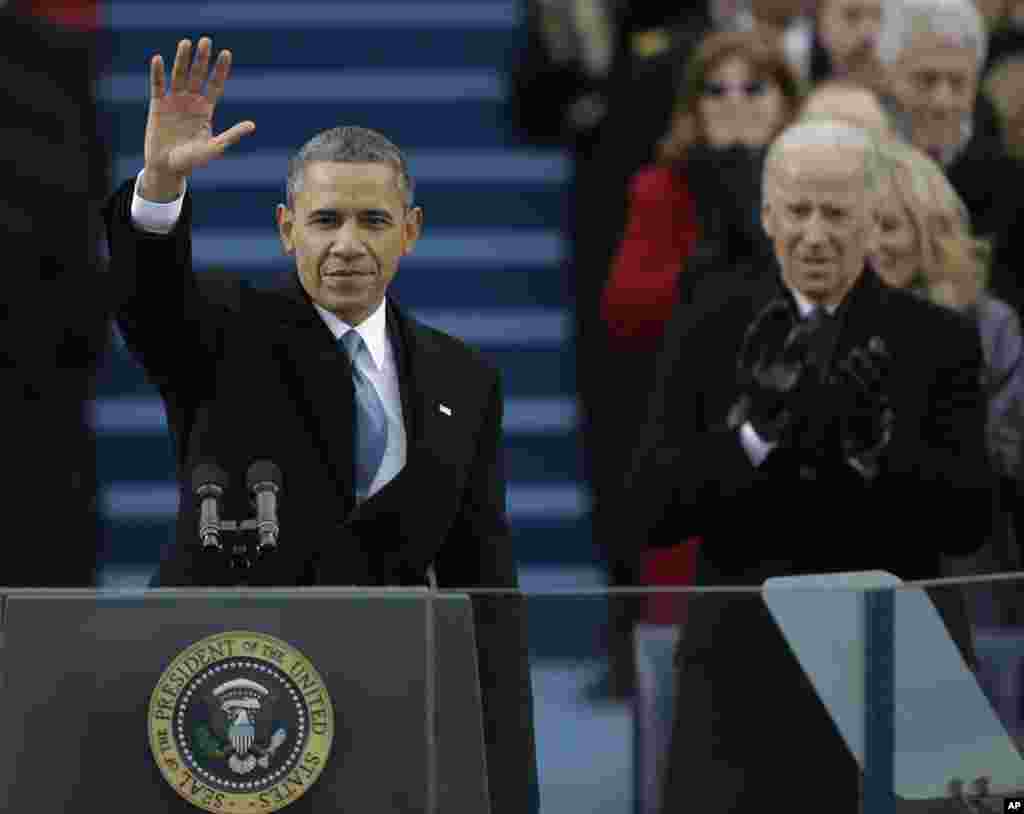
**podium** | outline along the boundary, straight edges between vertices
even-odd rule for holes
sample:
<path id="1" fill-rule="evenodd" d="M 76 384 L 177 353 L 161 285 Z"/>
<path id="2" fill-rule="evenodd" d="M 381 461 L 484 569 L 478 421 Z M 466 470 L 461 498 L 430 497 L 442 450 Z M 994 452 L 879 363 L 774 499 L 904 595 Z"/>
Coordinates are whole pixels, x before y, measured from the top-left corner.
<path id="1" fill-rule="evenodd" d="M 448 814 L 489 812 L 480 695 L 470 600 L 463 594 L 437 594 L 425 589 L 304 589 L 160 589 L 125 594 L 83 590 L 11 590 L 2 592 L 0 668 L 0 810 L 55 814 L 76 810 L 170 812 L 220 811 L 357 812 L 363 814 L 442 811 Z"/>

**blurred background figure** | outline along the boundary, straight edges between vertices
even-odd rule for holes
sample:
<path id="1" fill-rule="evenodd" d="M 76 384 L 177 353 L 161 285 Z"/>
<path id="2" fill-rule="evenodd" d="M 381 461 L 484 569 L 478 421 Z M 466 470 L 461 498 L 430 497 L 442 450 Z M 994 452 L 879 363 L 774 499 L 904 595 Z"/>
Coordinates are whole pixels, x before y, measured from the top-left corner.
<path id="1" fill-rule="evenodd" d="M 977 0 L 977 8 L 984 18 L 989 31 L 989 46 L 986 62 L 985 73 L 989 72 L 1002 61 L 1024 50 L 1024 3 L 1019 0 Z"/>
<path id="2" fill-rule="evenodd" d="M 604 397 L 605 420 L 617 429 L 604 447 L 614 471 L 625 472 L 646 416 L 647 396 L 654 386 L 654 365 L 666 325 L 675 310 L 690 307 L 695 299 L 748 285 L 747 274 L 772 273 L 772 250 L 759 221 L 760 185 L 764 148 L 792 119 L 800 101 L 797 77 L 779 43 L 754 32 L 717 32 L 704 37 L 686 67 L 670 123 L 657 148 L 657 160 L 639 170 L 631 180 L 627 224 L 602 295 L 602 315 L 609 334 L 609 358 L 615 358 L 616 388 Z M 640 812 L 657 812 L 673 707 L 672 653 L 686 612 L 682 596 L 666 594 L 650 596 L 629 609 L 622 601 L 615 606 L 620 613 L 612 622 L 616 636 L 631 632 L 635 623 L 637 762 Z M 629 584 L 663 586 L 693 584 L 698 539 L 683 540 L 671 549 L 638 552 L 628 529 L 632 516 L 622 494 L 604 493 L 604 522 L 595 525 L 595 537 L 612 562 L 611 573 L 628 575 Z"/>
<path id="3" fill-rule="evenodd" d="M 96 502 L 95 446 L 88 412 L 97 364 L 108 332 L 99 253 L 100 226 L 98 208 L 107 190 L 107 158 L 99 133 L 94 86 L 101 52 L 89 26 L 71 28 L 67 22 L 54 23 L 33 15 L 48 11 L 47 4 L 14 4 L 0 9 L 0 140 L 5 160 L 0 164 L 0 240 L 9 261 L 0 309 L 0 402 L 5 410 L 1 445 L 5 453 L 0 489 L 9 508 L 5 539 L 8 551 L 0 577 L 2 586 L 88 586 L 94 583 L 99 531 Z"/>
<path id="4" fill-rule="evenodd" d="M 874 268 L 890 286 L 909 289 L 934 302 L 966 314 L 979 328 L 984 360 L 983 382 L 987 405 L 987 439 L 989 456 L 1001 485 L 997 493 L 996 521 L 990 538 L 976 553 L 964 558 L 947 558 L 945 565 L 949 577 L 1022 570 L 1016 515 L 1020 504 L 1021 446 L 1024 435 L 1024 356 L 1019 319 L 1012 308 L 986 291 L 989 245 L 973 237 L 967 209 L 936 163 L 913 147 L 890 141 L 881 144 L 887 172 L 876 203 L 876 245 L 870 257 Z M 968 589 L 973 624 L 989 627 L 1013 622 L 1006 616 L 1016 611 L 1018 601 L 1001 601 L 998 584 Z"/>
<path id="5" fill-rule="evenodd" d="M 744 31 L 758 34 L 770 43 L 781 48 L 799 78 L 805 81 L 809 76 L 813 44 L 813 3 L 806 0 L 714 0 L 710 4 L 715 28 L 720 30 Z"/>
<path id="6" fill-rule="evenodd" d="M 976 235 L 991 241 L 993 252 L 990 280 L 990 290 L 1020 313 L 1024 302 L 1024 289 L 1018 268 L 1021 249 L 1020 229 L 1014 229 L 1024 204 L 1018 195 L 993 195 L 994 190 L 1019 188 L 1024 178 L 1020 162 L 1012 158 L 1005 146 L 996 109 L 979 90 L 980 75 L 987 56 L 987 32 L 983 18 L 970 0 L 902 0 L 887 8 L 878 50 L 883 69 L 883 92 L 896 129 L 904 138 L 939 162 L 969 211 Z"/>
<path id="7" fill-rule="evenodd" d="M 891 121 L 881 104 L 876 94 L 869 88 L 843 80 L 828 80 L 818 84 L 806 98 L 800 113 L 800 118 L 831 118 L 855 124 L 881 136 L 891 136 Z"/>
<path id="8" fill-rule="evenodd" d="M 747 266 L 772 255 L 759 221 L 760 180 L 764 146 L 793 119 L 800 101 L 797 78 L 780 48 L 755 33 L 721 32 L 706 36 L 691 59 L 679 88 L 670 126 L 658 144 L 658 161 L 640 170 L 631 180 L 630 206 L 625 233 L 614 258 L 611 276 L 604 290 L 602 315 L 618 347 L 652 351 L 660 347 L 665 324 L 677 302 L 693 302 L 701 286 L 731 285 L 724 272 Z"/>
<path id="9" fill-rule="evenodd" d="M 509 80 L 510 121 L 522 139 L 531 145 L 566 148 L 571 168 L 565 220 L 567 300 L 572 311 L 575 346 L 575 381 L 585 478 L 590 496 L 592 529 L 601 526 L 606 495 L 615 494 L 622 476 L 614 424 L 621 385 L 606 374 L 615 352 L 600 314 L 602 294 L 626 220 L 629 180 L 639 168 L 655 159 L 656 145 L 668 127 L 684 67 L 697 42 L 712 25 L 714 10 L 704 3 L 600 0 L 522 0 L 520 6 L 526 25 L 526 45 L 512 64 Z M 633 668 L 629 622 L 612 622 L 607 643 L 614 655 L 612 671 L 593 688 L 598 696 L 626 697 L 631 693 Z M 635 576 L 612 558 L 598 541 L 598 554 L 611 585 L 630 585 Z M 633 393 L 641 403 L 644 393 Z"/>
<path id="10" fill-rule="evenodd" d="M 1024 159 L 1024 56 L 1010 56 L 995 65 L 987 76 L 984 85 L 985 92 L 999 114 L 1003 128 L 1003 135 L 1006 149 L 1012 158 L 1019 162 Z"/>
<path id="11" fill-rule="evenodd" d="M 876 46 L 882 26 L 884 6 L 883 0 L 818 0 L 816 8 L 814 41 L 809 74 L 813 82 L 836 78 L 871 85 L 878 80 Z"/>

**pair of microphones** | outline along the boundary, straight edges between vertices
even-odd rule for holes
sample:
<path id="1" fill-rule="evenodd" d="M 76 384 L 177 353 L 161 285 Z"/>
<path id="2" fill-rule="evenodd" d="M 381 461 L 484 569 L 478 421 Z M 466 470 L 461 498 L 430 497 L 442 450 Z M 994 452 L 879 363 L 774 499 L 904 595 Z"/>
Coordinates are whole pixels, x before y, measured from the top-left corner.
<path id="1" fill-rule="evenodd" d="M 246 476 L 247 489 L 256 511 L 256 517 L 239 521 L 223 519 L 221 515 L 221 501 L 229 486 L 229 479 L 225 471 L 214 463 L 204 462 L 193 468 L 192 491 L 199 504 L 198 532 L 203 551 L 224 552 L 223 533 L 256 531 L 257 535 L 256 554 L 260 556 L 277 548 L 280 532 L 277 511 L 282 488 L 282 476 L 279 467 L 270 460 L 256 460 L 249 466 Z M 235 541 L 230 548 L 232 566 L 251 567 L 252 559 L 249 555 L 249 546 Z"/>

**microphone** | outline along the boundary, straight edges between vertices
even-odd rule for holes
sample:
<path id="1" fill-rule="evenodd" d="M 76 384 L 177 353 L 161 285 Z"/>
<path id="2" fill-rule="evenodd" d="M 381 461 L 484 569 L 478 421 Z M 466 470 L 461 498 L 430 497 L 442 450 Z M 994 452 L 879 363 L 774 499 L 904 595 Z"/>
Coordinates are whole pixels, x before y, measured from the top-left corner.
<path id="1" fill-rule="evenodd" d="M 279 467 L 269 460 L 259 460 L 252 463 L 247 472 L 246 481 L 257 510 L 256 525 L 259 539 L 258 552 L 276 549 L 280 529 L 277 518 L 277 503 L 281 488 L 282 476 Z"/>
<path id="2" fill-rule="evenodd" d="M 224 471 L 213 463 L 204 463 L 196 466 L 193 471 L 192 482 L 193 493 L 200 501 L 199 535 L 204 550 L 209 549 L 223 550 L 219 537 L 221 529 L 220 518 L 220 500 L 228 486 L 228 477 Z"/>

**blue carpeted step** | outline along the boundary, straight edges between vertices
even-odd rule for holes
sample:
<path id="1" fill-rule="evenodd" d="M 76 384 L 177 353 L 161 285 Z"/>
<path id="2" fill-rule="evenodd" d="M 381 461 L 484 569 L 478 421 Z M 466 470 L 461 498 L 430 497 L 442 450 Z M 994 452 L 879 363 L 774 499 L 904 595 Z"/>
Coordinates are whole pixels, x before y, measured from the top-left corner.
<path id="1" fill-rule="evenodd" d="M 106 483 L 129 479 L 143 481 L 174 480 L 175 472 L 172 443 L 168 434 L 163 430 L 152 433 L 106 435 L 101 438 L 96 470 L 100 482 Z M 578 452 L 575 439 L 569 432 L 559 435 L 506 435 L 504 442 L 505 471 L 518 481 L 540 482 L 549 481 L 562 482 L 576 480 L 579 476 Z"/>
<path id="2" fill-rule="evenodd" d="M 554 397 L 572 386 L 572 357 L 565 350 L 541 348 L 512 350 L 481 349 L 484 356 L 497 365 L 502 375 L 502 384 L 506 398 L 517 397 Z M 144 371 L 124 349 L 108 354 L 97 381 L 97 396 L 103 398 L 125 395 L 139 396 L 152 394 L 154 390 L 146 378 Z"/>
<path id="3" fill-rule="evenodd" d="M 513 549 L 519 562 L 556 566 L 591 565 L 596 555 L 591 545 L 586 521 L 569 518 L 564 520 L 553 519 L 544 523 L 521 521 L 513 522 L 512 533 Z M 162 547 L 170 545 L 174 538 L 174 523 L 171 517 L 148 518 L 144 517 L 117 517 L 108 519 L 101 559 L 105 564 L 151 566 L 158 561 Z"/>
<path id="4" fill-rule="evenodd" d="M 257 101 L 232 101 L 227 94 L 217 110 L 214 127 L 217 132 L 244 120 L 254 120 L 257 130 L 243 141 L 247 150 L 293 150 L 319 132 L 339 125 L 358 125 L 380 131 L 404 150 L 427 149 L 485 149 L 522 147 L 509 129 L 504 102 L 499 97 L 468 101 L 451 98 L 421 100 L 408 99 L 401 102 L 324 100 L 316 102 L 283 104 Z M 133 154 L 141 150 L 144 132 L 148 91 L 145 84 L 145 76 L 140 74 L 138 98 L 131 101 L 104 104 L 111 121 L 111 138 L 118 153 Z M 440 121 L 445 123 L 443 127 L 431 125 Z"/>
<path id="5" fill-rule="evenodd" d="M 424 209 L 424 236 L 428 238 L 439 229 L 446 232 L 493 230 L 498 223 L 506 231 L 509 227 L 548 230 L 558 228 L 563 219 L 563 196 L 558 185 L 533 185 L 443 184 L 417 183 L 415 203 Z M 255 236 L 277 235 L 274 215 L 277 205 L 284 202 L 287 157 L 283 152 L 279 177 L 262 186 L 206 188 L 197 185 L 193 190 L 193 219 L 197 229 L 252 230 Z M 137 173 L 141 165 L 134 168 Z"/>
<path id="6" fill-rule="evenodd" d="M 385 67 L 391 70 L 421 69 L 426 64 L 433 70 L 478 67 L 492 70 L 496 61 L 511 59 L 514 45 L 506 29 L 418 28 L 397 27 L 389 29 L 377 27 L 357 26 L 341 31 L 331 26 L 303 26 L 300 19 L 293 28 L 249 28 L 240 20 L 241 25 L 187 31 L 184 27 L 178 30 L 133 28 L 118 35 L 117 48 L 110 61 L 111 72 L 137 72 L 144 69 L 154 54 L 162 54 L 168 66 L 172 64 L 177 42 L 186 35 L 195 42 L 201 34 L 210 34 L 217 50 L 226 48 L 232 50 L 235 70 L 246 71 L 269 65 L 275 70 L 301 69 L 326 70 Z"/>

